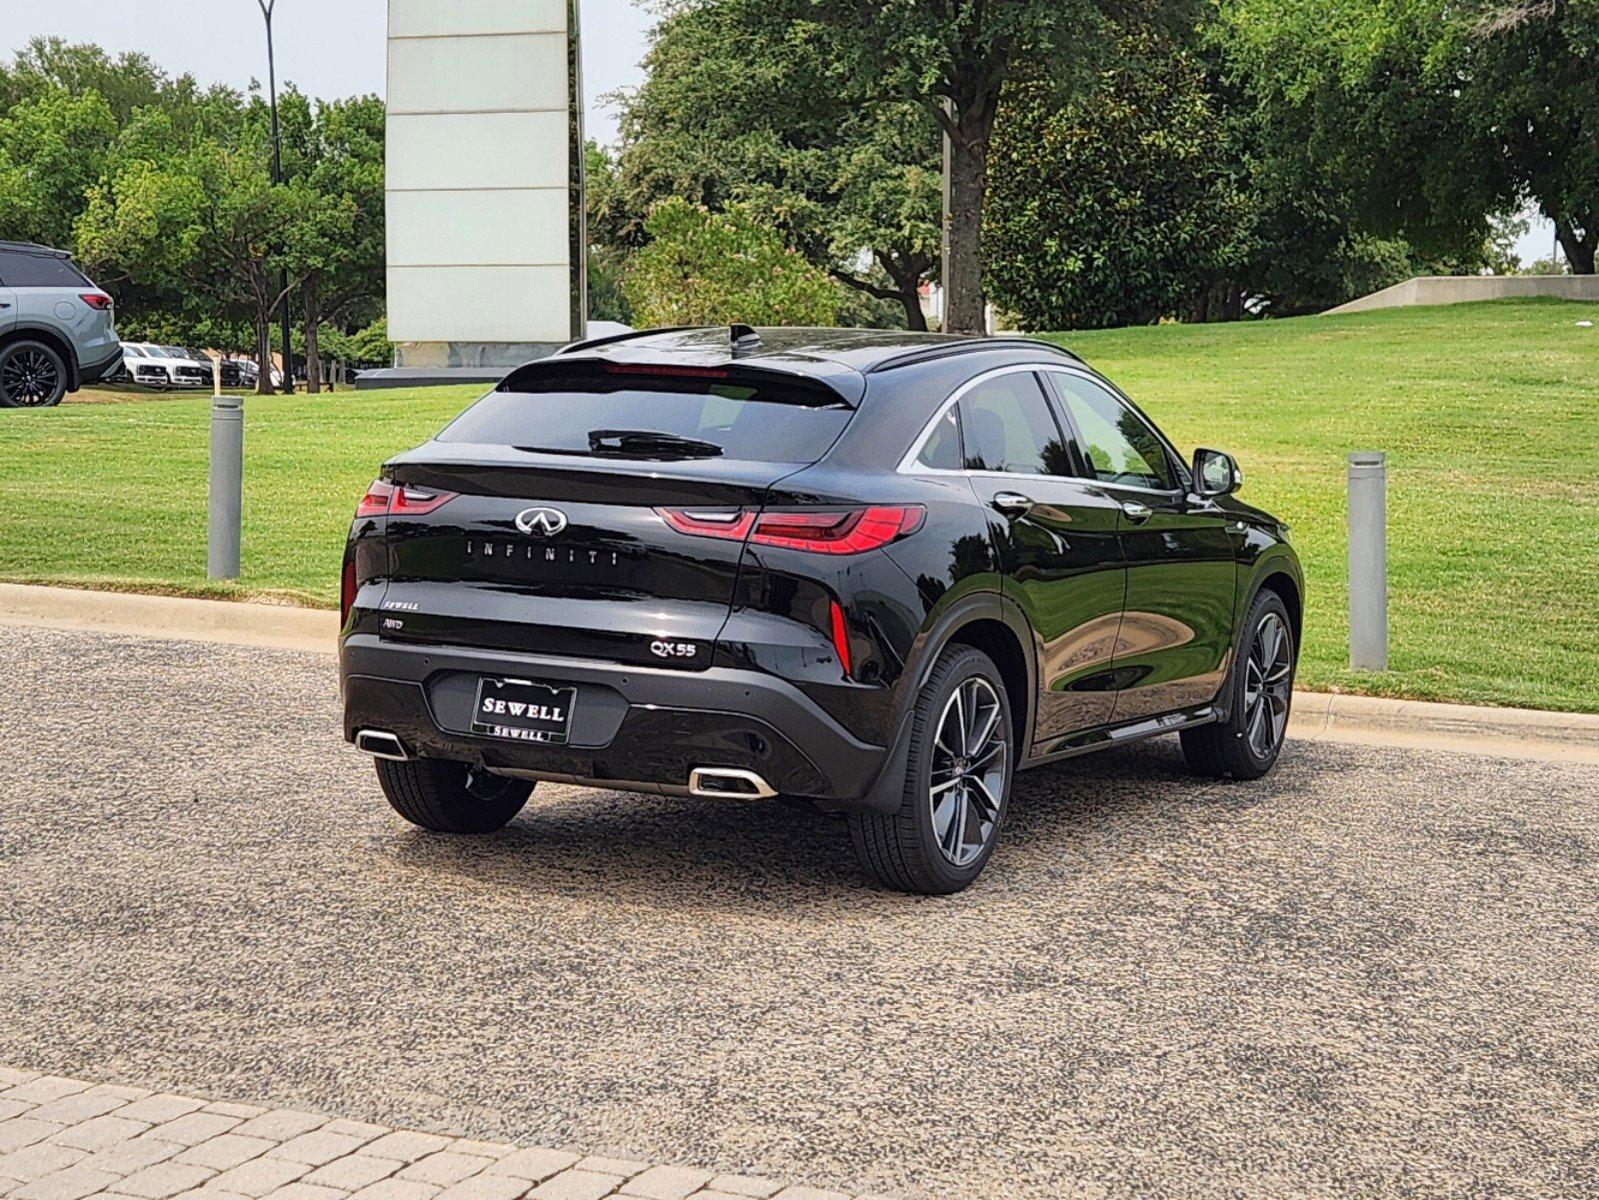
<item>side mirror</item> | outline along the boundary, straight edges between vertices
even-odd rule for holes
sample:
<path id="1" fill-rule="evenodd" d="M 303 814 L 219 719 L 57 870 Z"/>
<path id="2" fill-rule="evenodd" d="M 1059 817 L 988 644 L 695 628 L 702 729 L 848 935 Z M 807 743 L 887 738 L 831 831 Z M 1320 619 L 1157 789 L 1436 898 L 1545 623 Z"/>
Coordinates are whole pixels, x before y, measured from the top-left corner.
<path id="1" fill-rule="evenodd" d="M 1235 460 L 1229 454 L 1213 449 L 1199 448 L 1195 453 L 1192 471 L 1195 491 L 1200 498 L 1209 498 L 1236 493 L 1243 486 L 1243 475 Z"/>

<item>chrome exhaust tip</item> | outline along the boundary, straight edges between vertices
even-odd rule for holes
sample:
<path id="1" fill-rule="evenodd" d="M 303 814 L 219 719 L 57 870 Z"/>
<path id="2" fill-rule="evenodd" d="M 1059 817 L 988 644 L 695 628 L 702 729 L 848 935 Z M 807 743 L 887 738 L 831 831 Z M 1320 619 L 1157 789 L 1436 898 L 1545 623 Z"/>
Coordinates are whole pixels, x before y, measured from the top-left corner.
<path id="1" fill-rule="evenodd" d="M 729 799 L 766 799 L 776 796 L 777 792 L 757 773 L 743 769 L 710 767 L 692 769 L 689 780 L 689 793 L 695 796 Z"/>
<path id="2" fill-rule="evenodd" d="M 356 732 L 354 743 L 358 750 L 374 757 L 394 761 L 407 761 L 411 756 L 399 738 L 390 732 L 370 729 L 363 729 Z"/>

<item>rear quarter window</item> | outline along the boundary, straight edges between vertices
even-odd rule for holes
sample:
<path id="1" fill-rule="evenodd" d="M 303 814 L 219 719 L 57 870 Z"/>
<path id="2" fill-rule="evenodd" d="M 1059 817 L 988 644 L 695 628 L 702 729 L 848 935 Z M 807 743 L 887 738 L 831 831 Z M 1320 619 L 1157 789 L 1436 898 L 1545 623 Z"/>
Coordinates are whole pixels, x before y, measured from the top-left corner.
<path id="1" fill-rule="evenodd" d="M 69 260 L 55 255 L 37 254 L 15 251 L 0 251 L 0 285 L 11 287 L 54 287 L 77 288 L 88 286 L 88 280 L 74 268 Z"/>
<path id="2" fill-rule="evenodd" d="M 659 376 L 633 372 L 615 373 L 595 365 L 574 365 L 574 370 L 509 380 L 515 390 L 495 391 L 473 405 L 437 436 L 440 442 L 504 445 L 526 450 L 575 455 L 592 455 L 591 435 L 603 430 L 661 434 L 714 445 L 726 460 L 812 464 L 826 453 L 841 435 L 854 410 L 812 386 L 740 377 Z"/>

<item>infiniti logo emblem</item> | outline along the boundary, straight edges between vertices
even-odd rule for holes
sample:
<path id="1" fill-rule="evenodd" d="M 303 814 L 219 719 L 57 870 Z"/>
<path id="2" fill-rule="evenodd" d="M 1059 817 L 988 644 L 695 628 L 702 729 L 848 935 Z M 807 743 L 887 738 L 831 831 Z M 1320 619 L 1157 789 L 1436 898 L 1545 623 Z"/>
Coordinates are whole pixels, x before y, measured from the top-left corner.
<path id="1" fill-rule="evenodd" d="M 567 527 L 568 519 L 565 513 L 552 507 L 533 507 L 520 512 L 515 519 L 515 524 L 518 530 L 525 534 L 539 533 L 547 537 L 559 534 Z"/>

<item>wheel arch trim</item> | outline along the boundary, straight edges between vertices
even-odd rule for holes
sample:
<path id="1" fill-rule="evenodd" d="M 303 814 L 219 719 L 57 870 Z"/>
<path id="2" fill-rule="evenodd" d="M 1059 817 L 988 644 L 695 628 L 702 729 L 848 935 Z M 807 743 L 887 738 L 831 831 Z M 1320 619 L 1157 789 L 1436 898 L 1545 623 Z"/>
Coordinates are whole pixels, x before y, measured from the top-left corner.
<path id="1" fill-rule="evenodd" d="M 76 392 L 80 386 L 80 370 L 76 351 L 68 339 L 63 338 L 56 330 L 35 323 L 19 322 L 0 334 L 0 349 L 20 341 L 37 341 L 45 344 L 62 358 L 67 372 L 67 392 Z"/>
<path id="2" fill-rule="evenodd" d="M 965 594 L 936 615 L 919 633 L 911 667 L 906 673 L 906 698 L 890 748 L 876 781 L 861 802 L 861 807 L 884 813 L 896 812 L 901 803 L 905 771 L 908 767 L 910 737 L 915 699 L 928 681 L 941 655 L 964 631 L 983 624 L 1002 626 L 1015 641 L 1024 673 L 1022 692 L 1025 707 L 1020 724 L 1023 736 L 1018 739 L 1017 762 L 1025 761 L 1031 742 L 1037 706 L 1037 674 L 1036 651 L 1025 616 L 1017 603 L 996 590 L 982 590 Z M 1001 672 L 1004 677 L 1004 664 L 998 662 Z"/>

